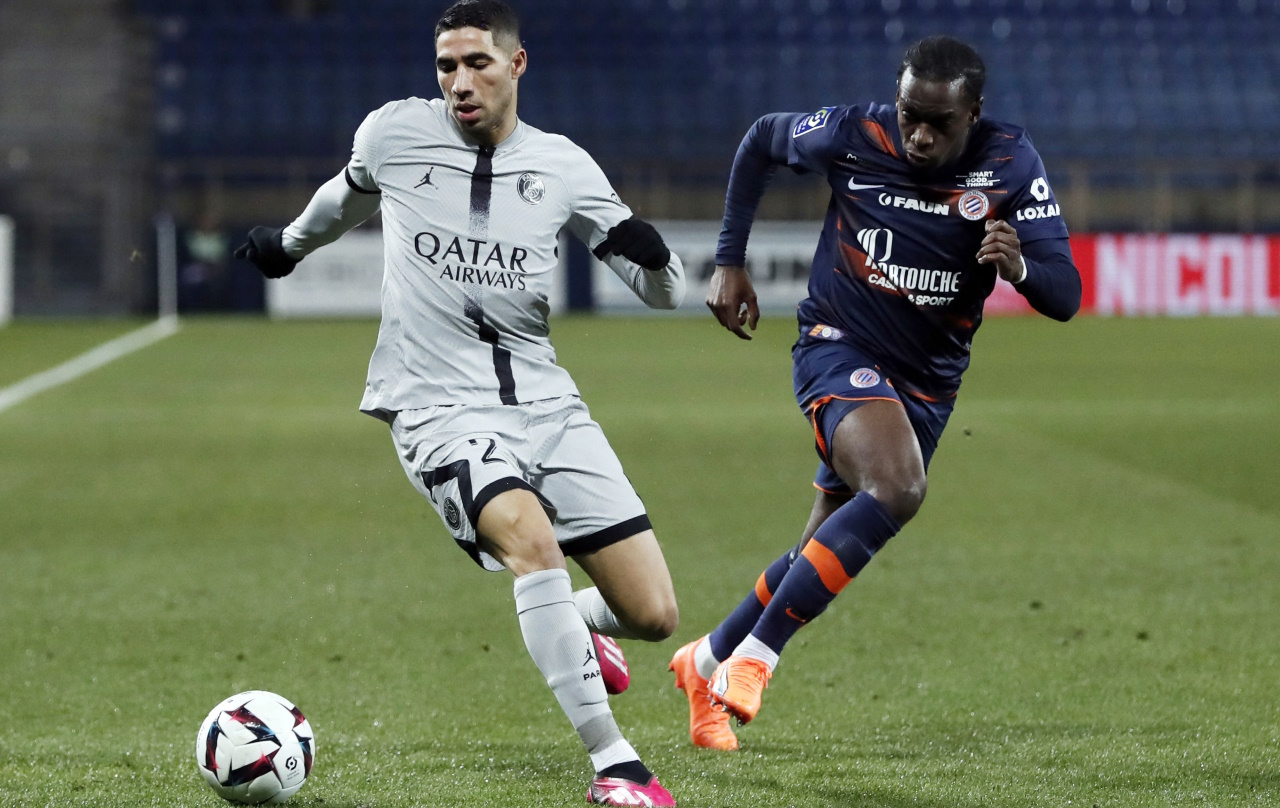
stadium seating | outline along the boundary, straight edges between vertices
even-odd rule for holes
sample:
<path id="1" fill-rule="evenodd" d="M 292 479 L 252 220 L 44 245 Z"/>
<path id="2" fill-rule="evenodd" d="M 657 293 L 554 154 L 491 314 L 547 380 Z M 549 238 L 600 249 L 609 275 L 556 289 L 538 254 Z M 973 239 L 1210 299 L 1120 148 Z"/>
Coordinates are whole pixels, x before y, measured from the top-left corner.
<path id="1" fill-rule="evenodd" d="M 524 34 L 532 69 L 522 84 L 522 117 L 536 126 L 568 134 L 603 161 L 724 160 L 753 119 L 766 111 L 891 98 L 897 65 L 908 42 L 931 33 L 950 32 L 974 43 L 988 60 L 987 114 L 1027 125 L 1041 151 L 1055 157 L 1102 158 L 1212 156 L 1269 159 L 1280 151 L 1274 133 L 1280 125 L 1280 2 L 1273 0 L 769 0 L 542 0 L 525 4 Z M 437 95 L 433 62 L 434 6 L 415 0 L 314 0 L 311 14 L 265 0 L 138 0 L 133 6 L 156 31 L 157 147 L 168 158 L 308 157 L 341 159 L 363 115 L 390 98 Z"/>

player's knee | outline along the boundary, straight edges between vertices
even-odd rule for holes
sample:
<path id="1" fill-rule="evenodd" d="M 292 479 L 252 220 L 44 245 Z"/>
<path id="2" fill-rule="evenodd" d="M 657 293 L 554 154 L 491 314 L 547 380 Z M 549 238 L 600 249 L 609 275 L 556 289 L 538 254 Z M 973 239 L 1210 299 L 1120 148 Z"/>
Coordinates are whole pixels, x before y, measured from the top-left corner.
<path id="1" fill-rule="evenodd" d="M 628 621 L 628 627 L 642 640 L 654 642 L 662 641 L 673 635 L 678 625 L 679 619 L 678 609 L 673 592 L 651 597 L 643 608 Z"/>
<path id="2" fill-rule="evenodd" d="M 514 574 L 518 576 L 541 570 L 565 568 L 565 562 L 554 533 L 545 519 L 514 510 L 490 513 L 487 508 L 481 520 L 486 532 L 481 535 L 481 547 L 497 558 Z"/>
<path id="3" fill-rule="evenodd" d="M 900 478 L 887 481 L 869 488 L 869 492 L 899 524 L 905 524 L 917 514 L 924 501 L 927 491 L 927 478 L 922 474 L 911 474 Z"/>

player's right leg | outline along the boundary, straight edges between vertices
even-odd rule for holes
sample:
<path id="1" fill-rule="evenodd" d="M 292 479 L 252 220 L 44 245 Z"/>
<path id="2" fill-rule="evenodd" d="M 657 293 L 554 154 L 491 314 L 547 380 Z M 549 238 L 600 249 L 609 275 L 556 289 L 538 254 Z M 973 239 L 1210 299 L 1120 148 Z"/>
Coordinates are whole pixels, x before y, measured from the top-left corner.
<path id="1" fill-rule="evenodd" d="M 550 505 L 524 477 L 529 461 L 520 408 L 452 407 L 399 414 L 391 429 L 404 467 L 415 486 L 432 502 L 456 541 L 478 563 L 490 570 L 510 569 L 515 576 L 516 610 L 527 650 L 586 747 L 597 773 L 591 789 L 602 782 L 609 785 L 596 800 L 605 804 L 675 805 L 669 794 L 657 783 L 621 734 L 611 712 L 592 638 L 574 603 L 570 580 L 549 514 Z"/>
<path id="2" fill-rule="evenodd" d="M 476 528 L 480 548 L 514 573 L 516 610 L 528 651 L 587 749 L 597 774 L 587 795 L 590 801 L 609 804 L 675 805 L 674 801 L 640 760 L 638 754 L 623 737 L 612 715 L 596 650 L 591 634 L 575 606 L 571 582 L 557 538 L 540 498 L 531 491 L 515 487 L 492 498 L 479 513 Z"/>
<path id="3" fill-rule="evenodd" d="M 858 493 L 826 516 L 785 575 L 750 633 L 712 675 L 711 698 L 744 723 L 754 717 L 783 647 L 799 628 L 815 618 L 919 508 L 926 488 L 925 468 L 950 413 L 951 401 L 929 403 L 901 397 L 872 359 L 845 343 L 802 339 L 794 351 L 796 398 L 813 423 L 816 446 L 824 462 L 819 475 L 818 487 Z"/>

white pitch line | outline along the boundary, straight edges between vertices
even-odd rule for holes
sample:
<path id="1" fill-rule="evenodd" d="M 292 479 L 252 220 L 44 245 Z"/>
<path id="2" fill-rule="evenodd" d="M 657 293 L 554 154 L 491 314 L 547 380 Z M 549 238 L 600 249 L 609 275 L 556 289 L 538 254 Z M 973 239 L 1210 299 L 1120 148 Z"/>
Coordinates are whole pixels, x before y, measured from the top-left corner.
<path id="1" fill-rule="evenodd" d="M 77 379 L 113 361 L 157 342 L 177 332 L 179 328 L 177 317 L 169 316 L 100 345 L 62 364 L 28 377 L 14 384 L 0 389 L 0 413 L 42 392 Z"/>

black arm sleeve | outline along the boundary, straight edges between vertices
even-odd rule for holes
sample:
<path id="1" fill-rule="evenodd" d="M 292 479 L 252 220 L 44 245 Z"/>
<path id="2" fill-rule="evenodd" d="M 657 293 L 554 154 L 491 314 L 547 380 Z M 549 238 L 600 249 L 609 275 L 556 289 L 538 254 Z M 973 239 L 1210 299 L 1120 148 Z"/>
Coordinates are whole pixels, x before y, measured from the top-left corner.
<path id="1" fill-rule="evenodd" d="M 1037 312 L 1056 320 L 1064 322 L 1070 320 L 1080 309 L 1082 292 L 1080 276 L 1074 264 L 1068 238 L 1048 238 L 1021 244 L 1022 255 L 1027 267 L 1027 274 L 1024 280 L 1014 286 Z"/>

